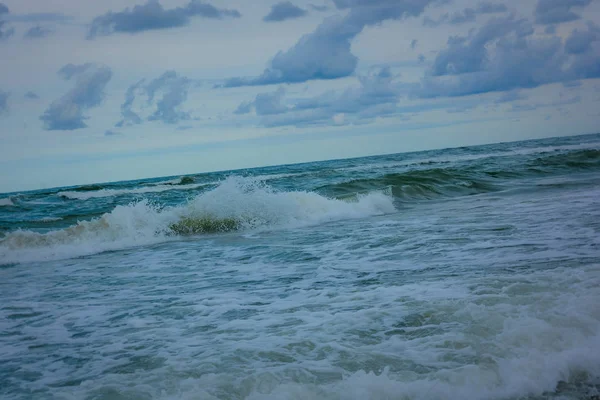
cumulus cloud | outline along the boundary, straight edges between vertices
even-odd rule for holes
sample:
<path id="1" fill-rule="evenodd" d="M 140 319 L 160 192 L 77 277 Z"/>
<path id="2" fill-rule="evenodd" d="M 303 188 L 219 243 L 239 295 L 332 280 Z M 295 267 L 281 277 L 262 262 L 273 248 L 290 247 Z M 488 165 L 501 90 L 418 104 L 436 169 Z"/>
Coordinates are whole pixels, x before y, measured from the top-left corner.
<path id="1" fill-rule="evenodd" d="M 295 5 L 289 1 L 280 2 L 272 6 L 270 12 L 263 19 L 263 21 L 268 22 L 278 22 L 290 19 L 294 19 L 302 17 L 307 15 L 307 11 Z"/>
<path id="2" fill-rule="evenodd" d="M 201 17 L 215 19 L 220 19 L 226 17 L 238 18 L 242 15 L 236 10 L 224 9 L 220 9 L 199 0 L 191 0 L 187 5 L 170 9 L 166 9 L 160 4 L 158 0 L 149 0 L 144 5 L 136 5 L 132 9 L 128 8 L 120 12 L 109 12 L 103 15 L 97 17 L 93 20 L 88 33 L 88 40 L 97 36 L 104 36 L 116 33 L 128 33 L 132 34 L 150 30 L 165 29 L 184 26 L 188 24 L 192 17 Z"/>
<path id="3" fill-rule="evenodd" d="M 581 18 L 580 15 L 570 10 L 575 7 L 584 7 L 590 4 L 592 0 L 538 0 L 534 12 L 536 23 L 543 24 L 553 24 L 571 21 Z"/>
<path id="4" fill-rule="evenodd" d="M 0 89 L 0 116 L 1 116 L 8 113 L 8 99 L 10 94 Z"/>
<path id="5" fill-rule="evenodd" d="M 105 96 L 104 89 L 106 85 L 112 77 L 112 72 L 109 67 L 102 65 L 88 63 L 80 65 L 68 64 L 62 67 L 57 73 L 65 80 L 75 80 L 75 84 L 73 88 L 63 96 L 51 103 L 44 113 L 40 118 L 44 123 L 46 130 L 73 130 L 87 127 L 84 121 L 89 117 L 84 116 L 84 111 L 97 106 L 101 104 Z"/>
<path id="6" fill-rule="evenodd" d="M 488 2 L 479 2 L 476 8 L 466 8 L 461 11 L 457 11 L 453 13 L 445 13 L 436 20 L 431 19 L 430 17 L 425 17 L 423 20 L 423 26 L 436 27 L 444 24 L 459 25 L 471 22 L 475 22 L 478 15 L 483 14 L 502 13 L 508 10 L 504 4 Z"/>
<path id="7" fill-rule="evenodd" d="M 294 46 L 286 51 L 277 53 L 272 60 L 269 67 L 259 76 L 254 78 L 234 78 L 225 82 L 224 87 L 229 87 L 291 83 L 297 83 L 315 79 L 334 79 L 349 76 L 355 71 L 358 61 L 357 57 L 351 52 L 351 42 L 365 27 L 375 25 L 387 20 L 398 20 L 421 15 L 427 6 L 436 0 L 424 0 L 420 1 L 406 0 L 333 0 L 338 10 L 349 10 L 345 16 L 335 16 L 325 19 L 313 32 L 303 36 Z"/>
<path id="8" fill-rule="evenodd" d="M 550 83 L 589 78 L 600 77 L 600 44 L 597 26 L 590 23 L 586 31 L 574 31 L 564 43 L 558 36 L 538 37 L 533 35 L 533 28 L 530 22 L 525 19 L 517 19 L 512 15 L 505 18 L 494 18 L 467 37 L 451 37 L 445 49 L 439 51 L 431 67 L 422 80 L 420 87 L 412 93 L 418 97 L 461 96 L 486 92 L 503 91 L 520 88 L 531 88 Z"/>
<path id="9" fill-rule="evenodd" d="M 179 75 L 174 71 L 167 71 L 159 77 L 147 83 L 143 80 L 137 82 L 130 86 L 127 91 L 125 97 L 125 101 L 121 107 L 122 120 L 115 125 L 118 127 L 129 126 L 142 123 L 144 119 L 137 112 L 133 111 L 135 101 L 137 97 L 146 97 L 145 103 L 146 107 L 150 106 L 155 107 L 153 112 L 145 118 L 150 121 L 162 121 L 169 124 L 174 124 L 191 118 L 189 112 L 181 111 L 181 105 L 187 100 L 188 92 L 193 82 L 189 78 Z"/>
<path id="10" fill-rule="evenodd" d="M 24 34 L 24 38 L 31 39 L 42 38 L 47 36 L 54 32 L 50 29 L 45 27 L 42 27 L 38 25 L 31 28 Z"/>
<path id="11" fill-rule="evenodd" d="M 257 95 L 254 100 L 240 104 L 235 113 L 240 114 L 246 114 L 254 111 L 256 115 L 261 117 L 261 124 L 268 127 L 291 125 L 298 126 L 321 125 L 352 123 L 359 123 L 377 117 L 395 114 L 397 110 L 396 106 L 401 92 L 401 86 L 393 81 L 393 77 L 389 68 L 381 68 L 365 76 L 358 77 L 359 86 L 351 87 L 341 91 L 329 91 L 314 97 L 299 99 L 292 101 L 285 98 L 285 91 L 282 87 L 273 92 L 263 93 Z"/>

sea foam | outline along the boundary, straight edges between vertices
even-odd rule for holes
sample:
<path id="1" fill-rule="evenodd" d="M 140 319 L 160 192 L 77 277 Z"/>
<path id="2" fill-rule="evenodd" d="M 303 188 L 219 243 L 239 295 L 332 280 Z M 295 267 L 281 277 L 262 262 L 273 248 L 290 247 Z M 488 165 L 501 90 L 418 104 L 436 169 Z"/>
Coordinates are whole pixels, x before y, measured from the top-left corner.
<path id="1" fill-rule="evenodd" d="M 233 228 L 241 230 L 290 228 L 304 226 L 339 220 L 391 213 L 395 211 L 392 198 L 384 193 L 372 192 L 358 196 L 354 202 L 327 198 L 316 193 L 299 191 L 279 192 L 259 180 L 239 177 L 228 177 L 214 189 L 200 194 L 184 205 L 173 207 L 163 207 L 144 200 L 124 206 L 120 205 L 99 218 L 88 221 L 81 221 L 71 227 L 42 234 L 26 230 L 11 232 L 0 241 L 0 258 L 5 263 L 15 263 L 69 258 L 86 255 L 173 240 L 182 233 L 200 234 L 218 232 L 223 221 L 233 221 Z M 191 230 L 177 229 L 181 221 L 193 227 Z M 226 226 L 232 227 L 230 222 Z"/>

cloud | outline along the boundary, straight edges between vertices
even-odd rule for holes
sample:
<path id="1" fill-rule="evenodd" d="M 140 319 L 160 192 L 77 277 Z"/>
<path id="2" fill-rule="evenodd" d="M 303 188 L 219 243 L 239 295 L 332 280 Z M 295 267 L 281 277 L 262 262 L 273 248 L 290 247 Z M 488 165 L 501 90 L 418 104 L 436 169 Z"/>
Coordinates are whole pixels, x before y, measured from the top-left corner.
<path id="1" fill-rule="evenodd" d="M 191 119 L 189 113 L 179 110 L 179 106 L 187 100 L 189 85 L 192 81 L 187 78 L 178 76 L 174 71 L 168 71 L 158 78 L 151 82 L 147 87 L 149 99 L 153 99 L 155 92 L 162 89 L 164 92 L 162 97 L 157 103 L 157 109 L 149 118 L 149 120 L 160 120 L 166 123 L 173 124 L 183 120 Z"/>
<path id="2" fill-rule="evenodd" d="M 381 68 L 368 75 L 358 77 L 359 86 L 340 91 L 329 91 L 314 97 L 298 99 L 294 101 L 285 99 L 286 91 L 280 87 L 276 91 L 258 94 L 253 101 L 241 103 L 235 111 L 236 114 L 246 114 L 254 110 L 255 114 L 261 117 L 261 124 L 267 127 L 283 126 L 290 125 L 298 126 L 342 124 L 349 123 L 359 123 L 376 118 L 397 113 L 396 104 L 401 93 L 400 86 L 393 81 L 393 77 L 388 68 Z"/>
<path id="3" fill-rule="evenodd" d="M 39 96 L 35 93 L 31 91 L 28 92 L 23 96 L 27 99 L 31 100 L 35 100 L 39 99 Z"/>
<path id="4" fill-rule="evenodd" d="M 278 22 L 290 19 L 294 19 L 302 17 L 307 15 L 307 11 L 294 5 L 294 4 L 289 1 L 280 2 L 272 6 L 272 7 L 268 15 L 263 18 L 263 21 L 268 22 Z"/>
<path id="5" fill-rule="evenodd" d="M 246 102 L 241 104 L 235 112 L 237 114 L 242 114 L 249 113 L 253 108 L 257 115 L 261 116 L 285 113 L 289 109 L 283 103 L 283 99 L 286 91 L 281 87 L 274 92 L 258 94 L 252 102 Z"/>
<path id="6" fill-rule="evenodd" d="M 138 89 L 141 88 L 145 80 L 142 79 L 129 87 L 126 92 L 125 98 L 125 102 L 121 106 L 121 110 L 122 120 L 115 125 L 118 127 L 128 126 L 132 125 L 139 124 L 143 121 L 138 114 L 132 111 L 132 109 Z"/>
<path id="7" fill-rule="evenodd" d="M 570 35 L 565 42 L 565 51 L 570 54 L 582 54 L 587 52 L 591 50 L 592 43 L 600 39 L 600 28 L 594 24 L 590 22 L 587 30 L 574 29 Z"/>
<path id="8" fill-rule="evenodd" d="M 321 6 L 313 4 L 309 4 L 309 8 L 310 8 L 316 11 L 321 12 L 327 11 L 330 8 L 324 5 L 321 5 Z"/>
<path id="9" fill-rule="evenodd" d="M 485 14 L 500 13 L 508 11 L 508 9 L 506 5 L 501 3 L 495 3 L 486 1 L 483 1 L 479 2 L 476 9 L 479 14 Z"/>
<path id="10" fill-rule="evenodd" d="M 410 44 L 410 48 L 414 50 L 415 49 L 418 42 L 418 40 L 417 39 L 413 39 Z"/>
<path id="11" fill-rule="evenodd" d="M 592 0 L 538 0 L 534 11 L 535 21 L 537 23 L 546 25 L 549 24 L 554 24 L 576 20 L 582 18 L 577 14 L 570 9 L 576 7 L 584 7 L 590 4 Z"/>
<path id="12" fill-rule="evenodd" d="M 479 2 L 476 8 L 466 8 L 462 11 L 457 11 L 451 14 L 447 13 L 443 14 L 438 20 L 434 20 L 429 17 L 424 17 L 422 24 L 429 27 L 436 27 L 443 24 L 458 25 L 476 21 L 477 15 L 484 14 L 500 13 L 505 12 L 509 9 L 504 4 L 488 2 Z"/>
<path id="13" fill-rule="evenodd" d="M 513 104 L 509 110 L 509 111 L 513 112 L 530 111 L 535 110 L 539 108 L 554 107 L 559 107 L 567 105 L 577 104 L 581 102 L 582 99 L 581 96 L 575 96 L 570 98 L 558 100 L 558 101 L 538 103 L 526 104 Z"/>
<path id="14" fill-rule="evenodd" d="M 587 32 L 574 31 L 564 44 L 560 37 L 538 37 L 533 35 L 533 28 L 530 22 L 525 19 L 517 19 L 513 15 L 503 18 L 494 18 L 467 37 L 450 37 L 446 48 L 439 51 L 432 65 L 422 80 L 419 88 L 413 91 L 413 96 L 427 98 L 445 96 L 460 96 L 497 91 L 504 91 L 520 88 L 533 88 L 544 84 L 590 78 L 600 77 L 600 37 L 596 25 L 589 23 Z"/>
<path id="15" fill-rule="evenodd" d="M 524 100 L 528 98 L 527 96 L 523 94 L 520 90 L 517 89 L 515 90 L 508 91 L 501 95 L 495 102 L 495 104 L 499 104 L 516 101 L 519 100 Z"/>
<path id="16" fill-rule="evenodd" d="M 70 16 L 58 13 L 31 13 L 27 14 L 11 14 L 6 16 L 6 20 L 12 22 L 35 23 L 42 23 L 46 22 L 61 23 L 66 23 L 71 22 L 74 18 Z"/>
<path id="17" fill-rule="evenodd" d="M 1 3 L 0 4 L 0 15 L 7 14 L 9 13 L 9 9 L 5 4 Z"/>
<path id="18" fill-rule="evenodd" d="M 204 3 L 199 0 L 191 0 L 188 4 L 183 7 L 178 7 L 171 9 L 164 9 L 158 0 L 149 0 L 144 4 L 135 6 L 131 9 L 127 8 L 123 11 L 119 12 L 109 12 L 103 15 L 96 17 L 92 22 L 88 35 L 88 40 L 97 36 L 104 36 L 116 33 L 128 33 L 132 34 L 150 30 L 165 29 L 187 25 L 192 17 L 201 17 L 215 19 L 220 19 L 226 17 L 238 18 L 242 15 L 236 10 L 224 9 L 219 9 L 207 3 Z"/>
<path id="19" fill-rule="evenodd" d="M 6 22 L 1 20 L 0 21 L 0 41 L 3 40 L 5 40 L 11 37 L 15 32 L 14 28 L 8 28 L 4 29 L 3 26 L 4 26 Z"/>
<path id="20" fill-rule="evenodd" d="M 188 92 L 193 82 L 188 77 L 180 76 L 174 71 L 167 71 L 159 77 L 147 83 L 143 80 L 137 82 L 129 87 L 125 96 L 125 101 L 121 107 L 122 120 L 115 125 L 118 127 L 129 126 L 139 124 L 143 122 L 143 118 L 138 113 L 133 111 L 134 104 L 137 96 L 146 97 L 146 106 L 154 106 L 156 107 L 152 113 L 145 118 L 150 121 L 162 121 L 169 124 L 174 124 L 191 118 L 190 113 L 180 110 L 180 106 L 187 100 Z M 155 100 L 158 94 L 160 97 L 156 102 Z"/>
<path id="21" fill-rule="evenodd" d="M 0 89 L 0 116 L 1 116 L 8 113 L 8 99 L 10 95 L 9 93 L 4 91 Z"/>
<path id="22" fill-rule="evenodd" d="M 398 20 L 421 15 L 427 5 L 434 2 L 434 0 L 415 1 L 411 0 L 334 0 L 335 6 L 340 10 L 349 10 L 345 16 L 334 16 L 327 18 L 318 26 L 314 32 L 304 35 L 294 46 L 286 51 L 277 53 L 271 61 L 269 66 L 260 76 L 252 78 L 233 78 L 226 81 L 222 86 L 227 87 L 249 86 L 288 83 L 298 83 L 316 79 L 334 79 L 349 76 L 355 71 L 358 61 L 357 57 L 351 53 L 351 42 L 365 27 L 375 25 L 387 20 Z"/>
<path id="23" fill-rule="evenodd" d="M 24 38 L 32 39 L 45 37 L 53 33 L 53 30 L 45 27 L 42 27 L 38 25 L 31 28 L 25 33 Z"/>
<path id="24" fill-rule="evenodd" d="M 121 135 L 121 133 L 116 131 L 110 130 L 106 130 L 104 134 L 104 136 L 117 136 Z"/>
<path id="25" fill-rule="evenodd" d="M 102 65 L 88 63 L 80 65 L 67 64 L 60 69 L 57 73 L 65 80 L 75 80 L 75 86 L 63 96 L 51 103 L 44 113 L 40 118 L 44 123 L 46 130 L 72 130 L 87 127 L 84 120 L 88 118 L 83 115 L 84 111 L 100 105 L 104 98 L 104 89 L 106 85 L 112 77 L 112 72 L 109 67 Z"/>

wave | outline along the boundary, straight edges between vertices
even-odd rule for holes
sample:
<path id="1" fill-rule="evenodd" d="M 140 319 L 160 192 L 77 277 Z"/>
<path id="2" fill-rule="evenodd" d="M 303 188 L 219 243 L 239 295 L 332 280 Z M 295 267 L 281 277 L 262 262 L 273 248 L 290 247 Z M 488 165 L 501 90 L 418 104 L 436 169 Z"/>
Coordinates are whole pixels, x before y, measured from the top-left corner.
<path id="1" fill-rule="evenodd" d="M 530 164 L 535 167 L 546 167 L 564 169 L 579 169 L 583 170 L 599 168 L 600 166 L 600 149 L 581 149 L 583 150 L 571 151 L 566 153 L 549 155 L 549 156 L 537 158 Z"/>
<path id="2" fill-rule="evenodd" d="M 336 184 L 321 186 L 319 192 L 339 198 L 353 197 L 360 193 L 376 190 L 383 190 L 389 193 L 398 200 L 427 200 L 436 198 L 475 194 L 500 190 L 499 186 L 491 183 L 489 179 L 475 177 L 467 172 L 454 169 L 430 169 L 428 170 L 417 170 L 401 173 L 387 174 L 377 178 L 367 179 L 359 179 Z"/>
<path id="3" fill-rule="evenodd" d="M 211 185 L 211 183 L 204 183 L 200 184 L 189 184 L 183 185 L 169 184 L 123 189 L 105 189 L 94 191 L 62 191 L 57 193 L 57 195 L 68 199 L 79 200 L 87 200 L 93 198 L 97 198 L 128 195 L 151 193 L 155 193 L 173 190 L 190 190 Z"/>
<path id="4" fill-rule="evenodd" d="M 9 198 L 0 198 L 0 206 L 2 207 L 7 206 L 5 207 L 10 207 L 15 206 L 14 201 L 13 203 L 12 198 L 8 197 Z"/>
<path id="5" fill-rule="evenodd" d="M 277 192 L 263 182 L 252 179 L 232 176 L 226 179 L 212 190 L 200 194 L 183 206 L 162 207 L 145 200 L 125 206 L 117 206 L 110 212 L 90 221 L 82 221 L 67 228 L 46 233 L 39 233 L 26 230 L 20 230 L 9 233 L 0 241 L 0 258 L 4 264 L 62 259 L 93 254 L 101 252 L 157 243 L 172 240 L 182 235 L 221 232 L 233 230 L 269 229 L 312 225 L 331 221 L 391 213 L 395 211 L 392 198 L 379 192 L 362 195 L 352 202 L 328 198 L 313 192 L 292 191 L 288 192 Z"/>

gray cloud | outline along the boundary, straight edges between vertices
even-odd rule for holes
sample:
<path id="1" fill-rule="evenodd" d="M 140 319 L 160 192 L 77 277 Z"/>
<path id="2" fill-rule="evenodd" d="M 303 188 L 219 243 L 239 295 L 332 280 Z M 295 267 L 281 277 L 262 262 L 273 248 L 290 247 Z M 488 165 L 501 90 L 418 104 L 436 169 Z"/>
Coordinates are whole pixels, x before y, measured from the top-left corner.
<path id="1" fill-rule="evenodd" d="M 15 31 L 14 28 L 3 28 L 6 22 L 1 20 L 0 21 L 0 41 L 3 40 L 5 40 L 9 38 L 14 35 Z"/>
<path id="2" fill-rule="evenodd" d="M 513 104 L 509 110 L 509 111 L 514 112 L 528 111 L 535 110 L 539 108 L 556 107 L 561 107 L 567 105 L 577 104 L 581 102 L 581 96 L 575 96 L 570 98 L 549 102 L 536 103 L 528 104 Z"/>
<path id="3" fill-rule="evenodd" d="M 0 15 L 7 14 L 9 13 L 9 9 L 5 4 L 1 3 L 0 4 Z"/>
<path id="4" fill-rule="evenodd" d="M 334 79 L 349 76 L 355 71 L 358 61 L 356 56 L 351 53 L 351 42 L 365 27 L 375 25 L 390 19 L 401 19 L 418 16 L 423 13 L 426 6 L 436 0 L 424 0 L 420 1 L 406 0 L 334 0 L 335 6 L 341 10 L 349 10 L 345 16 L 335 16 L 325 19 L 312 33 L 302 36 L 294 46 L 286 51 L 277 53 L 270 64 L 260 76 L 253 78 L 234 78 L 225 82 L 224 87 L 230 87 L 303 82 L 314 79 Z"/>
<path id="5" fill-rule="evenodd" d="M 495 3 L 487 1 L 482 1 L 477 4 L 476 11 L 480 14 L 485 14 L 500 13 L 508 11 L 508 9 L 506 5 L 501 3 Z"/>
<path id="6" fill-rule="evenodd" d="M 187 100 L 188 91 L 191 80 L 185 77 L 180 77 L 173 71 L 169 71 L 164 74 L 150 83 L 147 88 L 149 98 L 154 98 L 154 92 L 161 89 L 165 91 L 162 97 L 157 103 L 157 109 L 149 118 L 149 120 L 160 120 L 166 123 L 174 124 L 180 121 L 190 119 L 190 113 L 179 110 L 179 106 Z"/>
<path id="7" fill-rule="evenodd" d="M 28 14 L 11 14 L 6 16 L 7 21 L 15 22 L 32 23 L 42 23 L 46 22 L 61 23 L 67 23 L 73 21 L 74 17 L 58 13 L 30 13 Z"/>
<path id="8" fill-rule="evenodd" d="M 307 11 L 303 9 L 298 7 L 289 1 L 284 1 L 273 5 L 268 15 L 263 18 L 263 21 L 268 22 L 278 22 L 290 19 L 294 19 L 302 17 L 307 15 Z"/>
<path id="9" fill-rule="evenodd" d="M 574 29 L 570 35 L 565 42 L 565 51 L 570 54 L 582 54 L 587 52 L 591 50 L 592 43 L 600 39 L 600 28 L 594 24 L 590 22 L 587 30 Z"/>
<path id="10" fill-rule="evenodd" d="M 550 83 L 600 77 L 600 51 L 598 29 L 594 24 L 589 24 L 587 31 L 574 31 L 565 43 L 558 37 L 534 37 L 532 25 L 526 19 L 517 19 L 512 15 L 505 18 L 494 18 L 468 37 L 451 37 L 446 48 L 439 52 L 430 69 L 424 77 L 419 88 L 413 90 L 413 95 L 419 97 L 460 96 L 497 91 L 503 91 L 520 88 L 531 88 Z"/>
<path id="11" fill-rule="evenodd" d="M 28 92 L 23 96 L 27 99 L 31 100 L 35 100 L 39 99 L 39 96 L 35 93 L 31 91 Z"/>
<path id="12" fill-rule="evenodd" d="M 0 89 L 0 116 L 1 116 L 8 113 L 8 99 L 10 95 L 9 93 L 4 91 Z"/>
<path id="13" fill-rule="evenodd" d="M 121 135 L 121 133 L 116 131 L 110 130 L 106 130 L 104 134 L 104 136 L 117 136 Z"/>
<path id="14" fill-rule="evenodd" d="M 388 68 L 382 68 L 366 76 L 359 76 L 359 87 L 352 87 L 342 91 L 329 91 L 323 94 L 309 98 L 298 99 L 294 101 L 285 99 L 285 90 L 280 88 L 273 92 L 258 94 L 253 101 L 241 103 L 234 113 L 239 114 L 246 114 L 254 110 L 257 116 L 261 116 L 261 124 L 268 127 L 291 125 L 297 126 L 360 123 L 378 117 L 394 114 L 398 112 L 396 105 L 401 92 L 401 86 L 393 82 L 393 77 Z"/>
<path id="15" fill-rule="evenodd" d="M 188 92 L 193 82 L 187 77 L 179 76 L 175 71 L 167 71 L 159 77 L 147 83 L 143 80 L 137 82 L 128 88 L 126 93 L 125 100 L 121 107 L 122 120 L 115 125 L 118 127 L 129 126 L 142 123 L 143 120 L 138 113 L 133 111 L 134 102 L 137 96 L 146 97 L 146 105 L 156 107 L 152 114 L 146 118 L 150 121 L 162 121 L 169 124 L 174 124 L 184 120 L 188 120 L 191 118 L 190 113 L 180 110 L 180 106 L 187 100 Z M 160 97 L 156 102 L 155 97 Z"/>
<path id="16" fill-rule="evenodd" d="M 309 8 L 310 8 L 316 11 L 321 12 L 327 11 L 330 8 L 324 5 L 321 5 L 321 6 L 313 4 L 309 4 Z"/>
<path id="17" fill-rule="evenodd" d="M 572 21 L 581 18 L 578 14 L 574 13 L 570 8 L 577 7 L 584 7 L 590 4 L 592 0 L 538 0 L 534 12 L 536 23 L 543 24 L 552 24 Z"/>
<path id="18" fill-rule="evenodd" d="M 506 12 L 508 9 L 504 4 L 488 2 L 479 2 L 476 8 L 466 8 L 462 11 L 457 11 L 451 14 L 447 13 L 443 14 L 439 19 L 434 20 L 429 17 L 425 17 L 423 20 L 423 26 L 436 27 L 444 24 L 459 25 L 471 22 L 475 22 L 478 15 L 485 14 L 499 13 Z"/>
<path id="19" fill-rule="evenodd" d="M 528 98 L 527 96 L 523 94 L 520 90 L 516 89 L 517 90 L 511 90 L 506 92 L 499 97 L 495 102 L 496 104 L 500 104 L 520 100 L 524 100 Z"/>
<path id="20" fill-rule="evenodd" d="M 150 30 L 165 29 L 184 26 L 188 24 L 192 17 L 201 17 L 215 19 L 220 19 L 226 17 L 231 17 L 236 18 L 241 16 L 237 10 L 223 9 L 219 9 L 207 3 L 204 3 L 199 0 L 191 0 L 188 4 L 183 7 L 178 7 L 171 9 L 164 9 L 158 0 L 148 0 L 146 4 L 134 6 L 132 9 L 127 8 L 123 11 L 119 12 L 109 12 L 103 15 L 96 17 L 92 22 L 88 35 L 88 40 L 97 36 L 104 36 L 116 33 L 128 33 L 132 34 Z"/>
<path id="21" fill-rule="evenodd" d="M 415 49 L 418 42 L 418 40 L 417 39 L 413 39 L 410 44 L 410 48 L 414 50 Z"/>
<path id="22" fill-rule="evenodd" d="M 141 124 L 142 120 L 139 115 L 132 110 L 136 95 L 136 92 L 141 88 L 145 81 L 142 79 L 129 87 L 126 92 L 125 98 L 125 102 L 121 106 L 121 110 L 122 120 L 115 125 L 118 127 L 129 126 L 137 124 Z"/>
<path id="23" fill-rule="evenodd" d="M 42 27 L 38 25 L 31 28 L 24 34 L 24 38 L 32 39 L 45 37 L 53 33 L 53 30 L 45 27 Z"/>
<path id="24" fill-rule="evenodd" d="M 87 127 L 84 120 L 88 118 L 83 115 L 84 111 L 100 105 L 104 98 L 104 88 L 112 76 L 112 72 L 109 67 L 102 65 L 89 63 L 80 65 L 67 64 L 57 72 L 63 79 L 68 80 L 75 79 L 75 86 L 63 96 L 51 103 L 44 113 L 40 118 L 44 123 L 46 130 L 72 130 Z"/>

